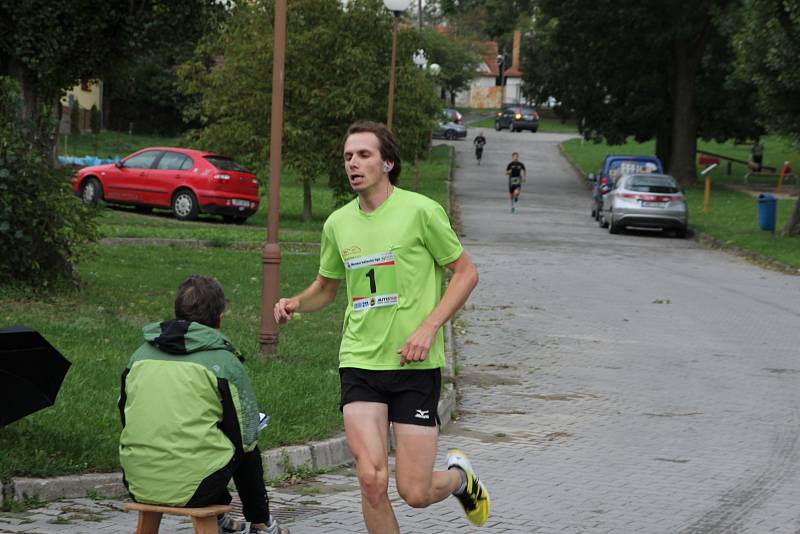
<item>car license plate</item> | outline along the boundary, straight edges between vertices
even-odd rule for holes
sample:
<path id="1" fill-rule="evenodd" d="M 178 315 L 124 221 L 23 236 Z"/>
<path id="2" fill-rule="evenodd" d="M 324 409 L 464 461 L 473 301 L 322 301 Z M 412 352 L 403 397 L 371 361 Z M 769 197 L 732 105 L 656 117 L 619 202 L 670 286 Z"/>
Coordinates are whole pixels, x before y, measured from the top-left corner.
<path id="1" fill-rule="evenodd" d="M 647 202 L 643 201 L 641 205 L 643 206 L 641 207 L 649 207 L 664 208 L 666 205 L 666 203 L 660 202 Z"/>
<path id="2" fill-rule="evenodd" d="M 246 200 L 236 199 L 232 199 L 232 205 L 237 206 L 244 207 L 248 207 L 250 206 L 250 202 Z"/>

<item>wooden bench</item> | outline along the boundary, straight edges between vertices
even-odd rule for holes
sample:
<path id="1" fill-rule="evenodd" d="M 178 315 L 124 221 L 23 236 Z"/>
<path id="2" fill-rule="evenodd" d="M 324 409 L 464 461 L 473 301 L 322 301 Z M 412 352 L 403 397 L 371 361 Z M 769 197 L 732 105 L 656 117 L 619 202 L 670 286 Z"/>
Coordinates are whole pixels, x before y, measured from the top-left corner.
<path id="1" fill-rule="evenodd" d="M 135 534 L 158 534 L 161 519 L 163 514 L 168 514 L 188 516 L 192 519 L 195 534 L 218 534 L 217 516 L 231 511 L 232 507 L 228 505 L 216 505 L 198 508 L 191 508 L 173 507 L 136 503 L 127 503 L 128 511 L 139 511 L 138 525 Z"/>

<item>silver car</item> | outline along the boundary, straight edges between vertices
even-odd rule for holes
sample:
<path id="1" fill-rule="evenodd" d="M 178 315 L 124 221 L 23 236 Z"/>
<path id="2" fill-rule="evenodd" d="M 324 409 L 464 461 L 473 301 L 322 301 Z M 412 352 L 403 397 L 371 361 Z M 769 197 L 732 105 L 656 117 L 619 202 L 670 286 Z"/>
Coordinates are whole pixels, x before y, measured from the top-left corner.
<path id="1" fill-rule="evenodd" d="M 465 138 L 467 135 L 467 128 L 460 124 L 450 121 L 447 122 L 443 121 L 438 121 L 438 128 L 432 131 L 432 137 L 437 138 L 443 138 L 449 140 L 454 140 L 460 138 Z"/>
<path id="2" fill-rule="evenodd" d="M 657 228 L 667 231 L 673 231 L 677 237 L 683 238 L 687 236 L 688 220 L 688 210 L 684 194 L 676 180 L 669 175 L 650 173 L 652 174 L 633 174 L 625 176 L 618 180 L 610 191 L 604 195 L 599 222 L 602 227 L 607 227 L 612 234 L 618 233 L 627 227 L 650 228 Z"/>

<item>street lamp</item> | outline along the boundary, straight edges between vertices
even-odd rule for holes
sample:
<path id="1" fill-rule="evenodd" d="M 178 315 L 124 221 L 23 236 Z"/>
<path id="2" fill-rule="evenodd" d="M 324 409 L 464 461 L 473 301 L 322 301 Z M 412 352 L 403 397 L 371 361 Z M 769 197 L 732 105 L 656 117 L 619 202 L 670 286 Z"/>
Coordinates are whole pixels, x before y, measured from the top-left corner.
<path id="1" fill-rule="evenodd" d="M 262 295 L 261 328 L 259 336 L 261 354 L 269 354 L 274 352 L 278 342 L 277 324 L 274 318 L 273 308 L 279 297 L 279 287 L 281 254 L 278 238 L 279 208 L 284 91 L 284 66 L 286 35 L 286 20 L 287 0 L 275 0 L 274 31 L 273 78 L 272 84 L 269 192 L 267 241 L 262 251 Z"/>
<path id="2" fill-rule="evenodd" d="M 418 68 L 423 69 L 427 66 L 427 58 L 423 49 L 419 49 L 413 54 L 412 59 L 414 63 Z"/>
<path id="3" fill-rule="evenodd" d="M 387 117 L 387 128 L 391 131 L 393 118 L 393 108 L 395 77 L 395 72 L 397 49 L 397 37 L 399 16 L 410 6 L 410 0 L 384 0 L 384 6 L 394 14 L 392 37 L 391 65 Z"/>

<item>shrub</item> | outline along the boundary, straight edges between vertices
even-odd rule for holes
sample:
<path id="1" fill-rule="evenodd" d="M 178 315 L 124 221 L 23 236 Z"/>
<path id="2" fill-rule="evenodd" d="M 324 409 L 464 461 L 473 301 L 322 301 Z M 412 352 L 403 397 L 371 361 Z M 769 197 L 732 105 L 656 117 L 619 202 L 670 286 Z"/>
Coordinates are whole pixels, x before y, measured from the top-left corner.
<path id="1" fill-rule="evenodd" d="M 73 135 L 80 135 L 81 131 L 80 126 L 80 106 L 76 99 L 70 110 L 70 133 Z"/>
<path id="2" fill-rule="evenodd" d="M 23 118 L 18 86 L 16 82 L 6 77 L 0 77 L 0 198 L 4 199 L 0 205 L 0 285 L 15 283 L 29 284 L 33 287 L 44 287 L 58 279 L 77 281 L 76 262 L 86 250 L 86 245 L 97 238 L 96 211 L 83 205 L 70 190 L 65 170 L 51 168 L 47 154 L 53 149 L 49 132 L 55 132 L 54 121 L 42 125 L 42 130 L 37 130 L 31 121 Z"/>
<path id="3" fill-rule="evenodd" d="M 96 105 L 93 104 L 90 113 L 90 127 L 93 134 L 97 134 L 100 133 L 101 127 L 101 115 L 99 110 Z"/>

